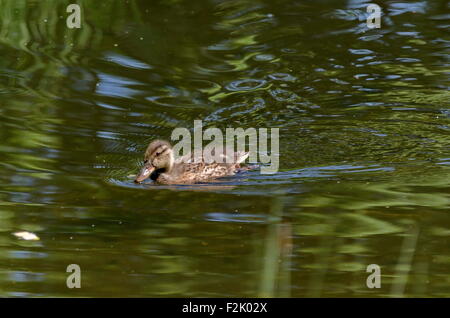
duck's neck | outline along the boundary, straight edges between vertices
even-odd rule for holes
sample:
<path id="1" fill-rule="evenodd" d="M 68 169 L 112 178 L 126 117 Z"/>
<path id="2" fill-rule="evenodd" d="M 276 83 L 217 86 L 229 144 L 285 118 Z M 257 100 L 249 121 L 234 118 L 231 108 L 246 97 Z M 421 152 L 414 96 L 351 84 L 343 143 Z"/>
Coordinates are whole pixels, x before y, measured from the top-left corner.
<path id="1" fill-rule="evenodd" d="M 168 164 L 166 166 L 165 171 L 166 173 L 170 173 L 173 169 L 175 160 L 174 161 L 174 156 L 172 151 L 171 150 L 169 157 Z"/>

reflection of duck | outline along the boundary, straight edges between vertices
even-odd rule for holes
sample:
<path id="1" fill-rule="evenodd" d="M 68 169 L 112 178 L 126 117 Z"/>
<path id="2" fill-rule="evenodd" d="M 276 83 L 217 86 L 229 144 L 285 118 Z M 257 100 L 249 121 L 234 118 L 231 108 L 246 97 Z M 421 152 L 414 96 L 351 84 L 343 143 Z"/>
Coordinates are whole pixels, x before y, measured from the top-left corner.
<path id="1" fill-rule="evenodd" d="M 168 142 L 160 140 L 156 140 L 149 144 L 144 157 L 144 165 L 134 182 L 140 183 L 149 177 L 158 183 L 165 184 L 181 184 L 203 182 L 226 176 L 232 175 L 240 169 L 240 164 L 248 157 L 249 153 L 245 152 L 232 152 L 233 156 L 232 160 L 226 160 L 222 163 L 213 162 L 209 163 L 204 160 L 203 156 L 198 156 L 196 161 L 190 154 L 175 160 L 172 146 Z M 226 159 L 228 155 L 224 153 L 219 157 Z"/>

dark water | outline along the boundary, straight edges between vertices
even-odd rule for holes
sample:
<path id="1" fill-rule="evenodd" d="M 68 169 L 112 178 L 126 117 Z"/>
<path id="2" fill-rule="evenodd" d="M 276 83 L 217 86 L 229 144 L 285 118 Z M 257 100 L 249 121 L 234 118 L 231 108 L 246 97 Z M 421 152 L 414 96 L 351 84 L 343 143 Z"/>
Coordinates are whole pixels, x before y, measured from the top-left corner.
<path id="1" fill-rule="evenodd" d="M 273 296 L 277 297 L 342 296 L 450 296 L 450 57 L 450 7 L 448 1 L 379 1 L 384 13 L 380 29 L 367 29 L 366 1 L 181 1 L 82 1 L 82 29 L 66 28 L 68 1 L 0 0 L 0 296 Z M 201 119 L 206 127 L 280 127 L 280 172 L 266 176 L 254 171 L 208 185 L 164 187 L 132 183 L 148 142 L 156 138 L 169 138 L 174 127 L 192 127 L 194 119 Z M 79 264 L 82 274 L 80 290 L 66 288 L 67 265 Z M 381 266 L 381 289 L 371 289 L 366 286 L 368 264 Z M 22 230 L 36 234 L 41 240 L 21 240 L 12 234 Z"/>

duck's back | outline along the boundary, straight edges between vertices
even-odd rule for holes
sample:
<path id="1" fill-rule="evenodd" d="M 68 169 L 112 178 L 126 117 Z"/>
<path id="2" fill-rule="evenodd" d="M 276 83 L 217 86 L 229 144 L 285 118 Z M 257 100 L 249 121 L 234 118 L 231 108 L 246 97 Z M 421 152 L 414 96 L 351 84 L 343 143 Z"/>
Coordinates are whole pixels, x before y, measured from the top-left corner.
<path id="1" fill-rule="evenodd" d="M 204 182 L 226 176 L 234 175 L 235 171 L 239 168 L 241 163 L 247 158 L 249 154 L 245 152 L 227 152 L 232 154 L 234 160 L 232 160 L 225 154 L 219 155 L 222 159 L 223 163 L 217 162 L 209 162 L 202 156 L 196 156 L 193 154 L 189 154 L 177 159 L 170 173 L 164 173 L 159 176 L 156 181 L 163 184 L 180 184 Z M 227 161 L 232 161 L 228 163 Z"/>

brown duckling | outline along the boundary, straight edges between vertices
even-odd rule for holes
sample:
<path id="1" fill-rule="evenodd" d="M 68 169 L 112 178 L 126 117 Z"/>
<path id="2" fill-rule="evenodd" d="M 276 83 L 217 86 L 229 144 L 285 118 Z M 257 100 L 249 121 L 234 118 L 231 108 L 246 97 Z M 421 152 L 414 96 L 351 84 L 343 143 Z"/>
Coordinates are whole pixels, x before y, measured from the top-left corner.
<path id="1" fill-rule="evenodd" d="M 249 156 L 249 152 L 232 152 L 233 158 L 230 163 L 226 162 L 222 163 L 218 163 L 214 162 L 210 163 L 206 163 L 202 155 L 196 163 L 193 155 L 190 154 L 175 160 L 172 147 L 169 142 L 161 140 L 155 140 L 149 144 L 144 157 L 144 165 L 140 172 L 135 179 L 135 183 L 140 183 L 149 177 L 156 182 L 162 184 L 186 184 L 209 181 L 221 177 L 233 175 L 241 168 L 240 164 Z M 229 154 L 223 153 L 220 157 L 225 157 Z"/>

